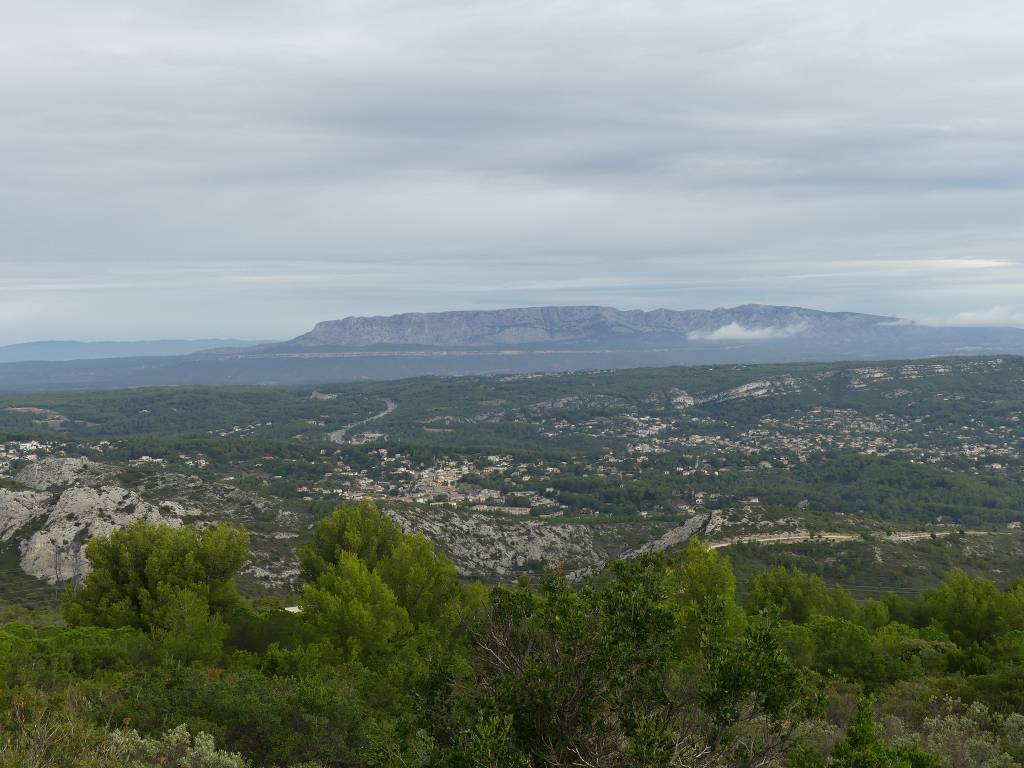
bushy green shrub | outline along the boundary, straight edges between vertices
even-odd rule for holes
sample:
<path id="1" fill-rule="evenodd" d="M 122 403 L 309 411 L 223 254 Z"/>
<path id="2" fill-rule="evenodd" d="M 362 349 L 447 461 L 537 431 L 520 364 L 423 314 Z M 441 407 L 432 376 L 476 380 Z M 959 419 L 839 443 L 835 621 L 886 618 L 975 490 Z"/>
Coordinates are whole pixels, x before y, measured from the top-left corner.
<path id="1" fill-rule="evenodd" d="M 199 733 L 193 737 L 183 724 L 156 738 L 144 738 L 135 730 L 116 730 L 110 735 L 106 748 L 113 759 L 117 759 L 124 768 L 247 768 L 248 764 L 239 754 L 218 750 L 211 735 Z"/>

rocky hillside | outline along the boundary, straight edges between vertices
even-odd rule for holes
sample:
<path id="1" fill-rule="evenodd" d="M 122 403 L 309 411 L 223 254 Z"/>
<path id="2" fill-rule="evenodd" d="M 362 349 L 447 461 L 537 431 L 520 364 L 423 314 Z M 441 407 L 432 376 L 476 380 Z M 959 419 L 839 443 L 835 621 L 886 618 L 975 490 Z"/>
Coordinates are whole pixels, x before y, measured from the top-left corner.
<path id="1" fill-rule="evenodd" d="M 312 520 L 282 503 L 221 484 L 169 472 L 144 473 L 83 459 L 51 457 L 31 463 L 15 476 L 16 487 L 0 488 L 0 547 L 15 551 L 22 572 L 49 583 L 83 576 L 89 571 L 83 548 L 91 537 L 107 534 L 141 519 L 177 527 L 190 522 L 201 527 L 223 521 L 243 524 L 251 534 L 253 558 L 243 575 L 267 588 L 290 585 L 297 575 L 295 549 Z M 435 508 L 411 509 L 385 509 L 407 532 L 421 532 L 436 542 L 453 559 L 462 577 L 504 582 L 523 574 L 537 574 L 546 564 L 561 563 L 570 574 L 580 575 L 598 568 L 610 559 L 635 551 L 651 551 L 676 545 L 700 529 L 700 518 L 678 529 L 664 523 L 638 522 L 625 524 L 591 525 L 547 521 L 497 514 L 464 512 Z"/>
<path id="2" fill-rule="evenodd" d="M 692 523 L 676 528 L 667 523 L 637 521 L 623 524 L 583 524 L 436 508 L 422 509 L 384 509 L 406 532 L 420 532 L 437 543 L 453 561 L 462 576 L 487 581 L 509 581 L 522 574 L 537 574 L 548 564 L 559 564 L 571 575 L 581 575 L 598 568 L 609 560 L 628 555 L 633 551 L 655 551 L 673 547 L 699 530 L 705 519 L 699 516 Z"/>
<path id="3" fill-rule="evenodd" d="M 20 568 L 27 574 L 52 583 L 85 574 L 89 567 L 82 553 L 88 540 L 142 519 L 175 526 L 191 522 L 201 526 L 227 521 L 245 524 L 252 538 L 253 557 L 244 575 L 268 587 L 287 585 L 297 574 L 293 543 L 311 522 L 285 505 L 232 487 L 174 473 L 144 473 L 80 459 L 52 457 L 32 463 L 16 475 L 14 488 L 0 488 L 0 546 L 16 550 Z"/>

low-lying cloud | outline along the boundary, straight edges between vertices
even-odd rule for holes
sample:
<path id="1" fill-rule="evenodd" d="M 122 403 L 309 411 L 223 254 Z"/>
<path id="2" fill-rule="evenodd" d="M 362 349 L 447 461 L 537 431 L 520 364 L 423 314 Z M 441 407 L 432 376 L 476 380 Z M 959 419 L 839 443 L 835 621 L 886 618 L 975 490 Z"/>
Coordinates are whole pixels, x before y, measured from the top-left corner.
<path id="1" fill-rule="evenodd" d="M 688 334 L 689 340 L 714 341 L 748 341 L 785 339 L 799 334 L 806 330 L 806 325 L 798 324 L 783 326 L 749 328 L 742 325 L 737 322 L 733 322 L 711 331 L 693 331 Z"/>
<path id="2" fill-rule="evenodd" d="M 967 311 L 958 313 L 950 319 L 949 324 L 959 326 L 1009 326 L 1024 327 L 1024 311 L 1007 306 L 996 306 L 986 310 L 976 311 Z"/>

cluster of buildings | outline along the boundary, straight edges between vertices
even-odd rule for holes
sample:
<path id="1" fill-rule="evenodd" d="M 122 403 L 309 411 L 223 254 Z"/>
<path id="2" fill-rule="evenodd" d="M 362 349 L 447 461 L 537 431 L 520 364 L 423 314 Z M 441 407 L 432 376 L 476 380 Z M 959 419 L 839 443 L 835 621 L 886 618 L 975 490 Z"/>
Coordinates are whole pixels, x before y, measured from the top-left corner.
<path id="1" fill-rule="evenodd" d="M 26 461 L 34 461 L 52 454 L 60 448 L 59 444 L 34 440 L 27 441 L 13 441 L 0 443 L 0 475 L 11 475 L 18 463 Z"/>
<path id="2" fill-rule="evenodd" d="M 729 419 L 689 413 L 692 397 L 668 413 L 618 403 L 603 413 L 582 418 L 554 408 L 510 411 L 507 419 L 531 423 L 543 438 L 568 443 L 576 439 L 606 446 L 599 456 L 579 456 L 572 463 L 581 473 L 626 481 L 646 475 L 661 454 L 683 457 L 661 471 L 666 475 L 688 476 L 764 470 L 798 465 L 832 451 L 849 451 L 869 455 L 899 455 L 914 461 L 970 467 L 1005 473 L 1023 472 L 1024 414 L 1011 414 L 1006 420 L 966 416 L 955 423 L 894 404 L 892 411 L 816 406 L 743 420 L 746 427 Z M 551 483 L 567 469 L 562 463 L 517 461 L 508 455 L 439 460 L 426 466 L 416 464 L 398 450 L 380 448 L 376 467 L 358 471 L 340 464 L 322 483 L 336 493 L 363 498 L 388 498 L 416 503 L 449 504 L 519 513 L 558 514 L 566 510 Z M 679 512 L 697 509 L 716 502 L 715 494 L 699 491 L 678 499 Z M 870 381 L 889 373 L 865 368 L 855 378 L 854 385 L 869 386 Z M 886 392 L 900 402 L 906 397 L 899 388 Z M 902 372 L 913 379 L 927 374 L 916 369 Z M 956 397 L 939 394 L 936 399 Z"/>

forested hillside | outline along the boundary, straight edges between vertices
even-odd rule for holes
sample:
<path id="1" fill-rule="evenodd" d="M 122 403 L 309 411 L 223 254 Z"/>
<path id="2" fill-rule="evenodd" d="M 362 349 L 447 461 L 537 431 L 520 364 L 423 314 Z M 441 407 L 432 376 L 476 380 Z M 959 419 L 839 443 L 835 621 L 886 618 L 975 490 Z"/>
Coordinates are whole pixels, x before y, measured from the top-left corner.
<path id="1" fill-rule="evenodd" d="M 789 551 L 825 535 L 831 557 L 816 560 L 832 583 L 918 589 L 933 585 L 938 574 L 954 565 L 1004 584 L 1024 575 L 1024 359 L 1004 357 L 878 363 L 687 367 L 495 377 L 433 378 L 297 389 L 265 387 L 186 387 L 10 396 L 0 406 L 0 562 L 12 572 L 0 595 L 32 602 L 81 570 L 81 548 L 89 537 L 140 518 L 162 523 L 244 523 L 253 537 L 253 556 L 239 580 L 245 590 L 290 588 L 299 577 L 295 551 L 315 522 L 341 500 L 371 500 L 406 529 L 425 532 L 452 558 L 462 577 L 504 583 L 560 562 L 573 579 L 619 557 L 677 546 L 696 533 L 717 546 L 758 540 Z M 930 549 L 914 543 L 933 536 L 939 542 Z"/>

